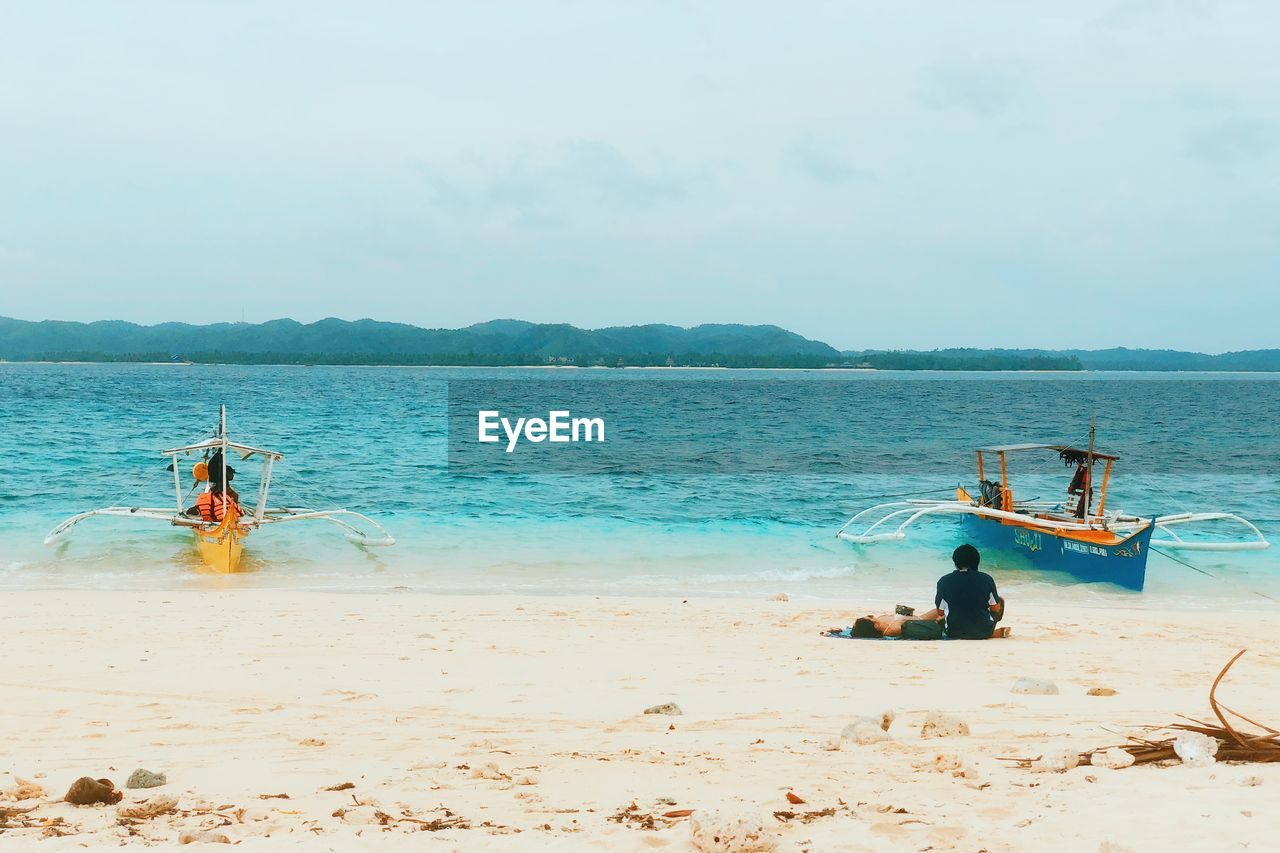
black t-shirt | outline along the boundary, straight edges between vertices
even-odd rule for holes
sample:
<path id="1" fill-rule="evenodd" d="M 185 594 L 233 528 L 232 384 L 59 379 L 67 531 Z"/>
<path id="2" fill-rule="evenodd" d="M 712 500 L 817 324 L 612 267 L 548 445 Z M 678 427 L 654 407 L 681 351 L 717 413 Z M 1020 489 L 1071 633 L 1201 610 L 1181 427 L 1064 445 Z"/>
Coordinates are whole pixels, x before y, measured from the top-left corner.
<path id="1" fill-rule="evenodd" d="M 985 639 L 992 636 L 995 622 L 988 607 L 997 602 L 999 598 L 994 580 L 990 575 L 976 570 L 962 570 L 958 569 L 938 579 L 935 605 L 944 611 L 946 633 L 949 638 L 962 639 Z"/>

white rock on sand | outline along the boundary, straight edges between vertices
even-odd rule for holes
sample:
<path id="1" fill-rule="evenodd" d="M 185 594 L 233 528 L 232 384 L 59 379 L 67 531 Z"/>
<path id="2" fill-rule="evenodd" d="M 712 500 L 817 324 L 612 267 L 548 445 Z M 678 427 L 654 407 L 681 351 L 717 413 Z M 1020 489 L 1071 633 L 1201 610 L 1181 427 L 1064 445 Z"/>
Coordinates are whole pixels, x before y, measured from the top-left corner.
<path id="1" fill-rule="evenodd" d="M 695 812 L 690 819 L 690 841 L 694 850 L 704 853 L 767 853 L 776 849 L 778 841 L 765 826 L 757 813 L 745 808 L 728 808 Z"/>
<path id="2" fill-rule="evenodd" d="M 847 725 L 841 730 L 841 739 L 861 745 L 891 740 L 891 736 L 875 722 L 863 719 Z"/>
<path id="3" fill-rule="evenodd" d="M 1131 766 L 1136 762 L 1134 756 L 1120 747 L 1113 747 L 1106 750 L 1095 751 L 1090 758 L 1091 766 L 1107 769 L 1121 769 Z"/>
<path id="4" fill-rule="evenodd" d="M 1213 737 L 1197 732 L 1183 732 L 1175 738 L 1173 745 L 1175 752 L 1185 765 L 1192 766 L 1207 766 L 1216 763 L 1216 754 L 1219 747 L 1219 741 Z"/>
<path id="5" fill-rule="evenodd" d="M 1034 772 L 1052 772 L 1061 773 L 1079 766 L 1079 755 L 1075 750 L 1063 749 L 1045 754 L 1031 763 L 1030 769 Z"/>
<path id="6" fill-rule="evenodd" d="M 1055 683 L 1051 681 L 1025 677 L 1021 677 L 1016 680 L 1011 688 L 1010 693 L 1025 695 L 1058 695 L 1060 691 Z"/>
<path id="7" fill-rule="evenodd" d="M 920 734 L 920 738 L 937 738 L 959 736 L 968 736 L 970 732 L 968 724 L 959 718 L 945 714 L 940 711 L 934 710 L 928 712 L 922 726 Z"/>

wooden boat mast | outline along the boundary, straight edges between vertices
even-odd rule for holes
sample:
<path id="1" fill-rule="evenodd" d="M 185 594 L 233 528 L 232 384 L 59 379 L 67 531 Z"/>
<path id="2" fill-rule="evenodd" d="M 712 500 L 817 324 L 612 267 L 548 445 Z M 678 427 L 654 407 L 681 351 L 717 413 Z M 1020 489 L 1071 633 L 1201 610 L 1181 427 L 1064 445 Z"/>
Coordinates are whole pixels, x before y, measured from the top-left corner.
<path id="1" fill-rule="evenodd" d="M 1091 414 L 1088 447 L 1086 458 L 1086 472 L 1084 500 L 1085 504 L 1085 511 L 1082 515 L 1087 519 L 1092 508 L 1093 484 L 1093 467 L 1096 427 L 1095 416 Z"/>
<path id="2" fill-rule="evenodd" d="M 221 442 L 221 487 L 223 504 L 225 507 L 228 492 L 227 475 L 227 463 L 228 441 L 226 425 L 226 410 L 225 403 L 220 404 L 220 412 L 219 431 Z"/>

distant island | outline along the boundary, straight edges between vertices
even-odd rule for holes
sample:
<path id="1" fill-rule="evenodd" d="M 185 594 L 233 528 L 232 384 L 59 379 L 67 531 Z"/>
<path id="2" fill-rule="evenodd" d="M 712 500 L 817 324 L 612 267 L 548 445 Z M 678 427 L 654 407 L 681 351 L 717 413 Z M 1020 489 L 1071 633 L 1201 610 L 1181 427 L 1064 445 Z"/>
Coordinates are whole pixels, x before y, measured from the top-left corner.
<path id="1" fill-rule="evenodd" d="M 495 320 L 458 329 L 429 329 L 389 321 L 325 319 L 308 325 L 284 318 L 260 324 L 226 323 L 207 325 L 164 323 L 147 326 L 121 321 L 77 322 L 20 320 L 0 316 L 0 361 L 170 362 L 313 365 L 553 366 L 605 367 L 846 368 L 910 370 L 1003 370 L 1280 371 L 1280 348 L 1211 355 L 1191 352 L 1118 348 L 1102 350 L 975 349 L 843 351 L 773 325 L 706 324 L 688 328 L 659 324 L 586 330 L 565 324 L 538 324 L 517 320 Z"/>

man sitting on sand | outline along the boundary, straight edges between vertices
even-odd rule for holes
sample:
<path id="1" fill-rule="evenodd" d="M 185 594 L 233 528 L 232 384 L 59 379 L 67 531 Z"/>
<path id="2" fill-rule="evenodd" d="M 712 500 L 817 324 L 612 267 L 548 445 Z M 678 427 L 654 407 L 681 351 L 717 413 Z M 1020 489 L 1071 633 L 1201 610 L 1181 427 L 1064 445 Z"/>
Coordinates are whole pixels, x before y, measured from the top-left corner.
<path id="1" fill-rule="evenodd" d="M 978 570 L 980 555 L 977 549 L 968 543 L 955 549 L 952 556 L 955 570 L 939 579 L 934 604 L 944 621 L 945 633 L 948 639 L 984 639 L 1008 636 L 1008 628 L 996 629 L 996 624 L 1004 615 L 1004 601 L 998 594 L 994 580 L 991 576 Z"/>

